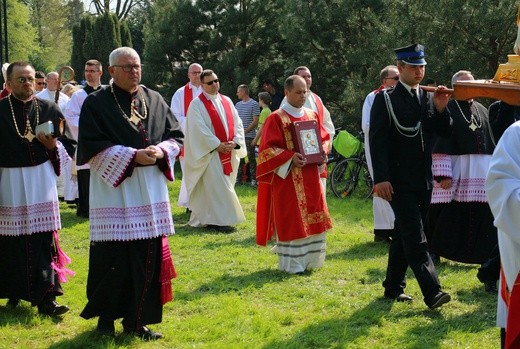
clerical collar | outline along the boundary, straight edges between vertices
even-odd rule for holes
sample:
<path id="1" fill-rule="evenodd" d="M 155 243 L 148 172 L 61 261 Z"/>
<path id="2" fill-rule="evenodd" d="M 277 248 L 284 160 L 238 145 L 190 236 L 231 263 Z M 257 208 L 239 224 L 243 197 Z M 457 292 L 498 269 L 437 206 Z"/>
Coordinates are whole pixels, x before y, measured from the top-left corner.
<path id="1" fill-rule="evenodd" d="M 35 97 L 34 93 L 33 95 L 32 95 L 26 100 L 25 101 L 18 98 L 12 93 L 11 93 L 12 101 L 13 99 L 16 103 L 17 102 L 21 103 L 25 105 L 27 103 L 32 102 Z"/>
<path id="2" fill-rule="evenodd" d="M 202 86 L 203 85 L 199 85 L 198 87 L 193 84 L 190 82 L 189 81 L 189 85 L 192 90 L 199 90 Z"/>
<path id="3" fill-rule="evenodd" d="M 294 117 L 298 118 L 303 117 L 304 113 L 304 111 L 303 107 L 299 108 L 297 108 L 289 104 L 289 102 L 284 103 L 281 108 L 289 114 Z"/>
<path id="4" fill-rule="evenodd" d="M 129 92 L 119 87 L 116 83 L 112 83 L 112 85 L 115 93 L 122 94 L 130 96 L 130 98 L 134 98 L 137 94 L 139 90 L 138 88 L 135 92 Z"/>
<path id="5" fill-rule="evenodd" d="M 218 93 L 214 95 L 209 94 L 204 91 L 202 92 L 208 99 L 213 100 L 217 100 L 219 95 Z"/>

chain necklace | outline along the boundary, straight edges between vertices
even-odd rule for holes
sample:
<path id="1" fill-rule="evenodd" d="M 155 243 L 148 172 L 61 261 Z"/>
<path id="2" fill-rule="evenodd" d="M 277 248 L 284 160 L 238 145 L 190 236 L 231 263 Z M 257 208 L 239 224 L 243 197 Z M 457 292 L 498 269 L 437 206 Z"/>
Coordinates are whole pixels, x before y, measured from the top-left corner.
<path id="1" fill-rule="evenodd" d="M 23 136 L 20 132 L 17 123 L 11 99 L 11 95 L 7 96 L 12 116 L 16 131 L 19 136 L 26 139 L 30 142 L 35 138 L 35 135 L 30 123 L 30 117 L 31 116 L 27 115 L 25 128 Z M 34 103 L 35 105 L 36 121 L 36 125 L 40 124 L 39 123 L 39 107 L 38 102 L 36 98 L 33 98 Z"/>
<path id="2" fill-rule="evenodd" d="M 147 109 L 145 100 L 143 95 L 140 90 L 141 89 L 138 89 L 138 93 L 141 100 L 144 116 L 139 113 L 135 105 L 134 100 L 132 100 L 131 105 L 131 110 L 130 117 L 126 114 L 119 103 L 115 93 L 113 85 L 111 85 L 111 91 L 114 98 L 118 106 L 120 111 L 127 120 L 137 126 L 141 121 L 146 119 L 147 117 Z"/>
<path id="3" fill-rule="evenodd" d="M 476 119 L 472 112 L 471 114 L 471 106 L 470 109 L 469 107 L 471 116 L 469 120 L 466 117 L 459 104 L 457 100 L 455 100 L 455 102 L 460 112 L 464 119 L 469 125 L 468 127 L 474 132 L 477 128 L 481 128 L 482 126 L 482 120 L 479 112 L 478 107 L 475 108 L 477 113 L 477 117 Z"/>

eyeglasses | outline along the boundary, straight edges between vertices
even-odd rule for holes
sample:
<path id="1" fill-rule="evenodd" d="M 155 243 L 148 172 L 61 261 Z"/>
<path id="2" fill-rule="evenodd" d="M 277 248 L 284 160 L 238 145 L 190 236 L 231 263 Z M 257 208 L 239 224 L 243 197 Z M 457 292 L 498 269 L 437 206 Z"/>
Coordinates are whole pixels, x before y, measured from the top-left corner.
<path id="1" fill-rule="evenodd" d="M 214 79 L 214 80 L 206 82 L 203 82 L 203 83 L 208 85 L 209 86 L 213 85 L 213 83 L 219 83 L 219 79 Z"/>
<path id="2" fill-rule="evenodd" d="M 140 71 L 141 69 L 141 65 L 112 65 L 112 67 L 120 67 L 125 72 L 131 72 L 134 68 L 136 71 Z"/>
<path id="3" fill-rule="evenodd" d="M 399 76 L 394 76 L 396 77 L 390 77 L 384 78 L 386 81 L 386 79 L 397 80 L 395 81 L 399 80 Z"/>
<path id="4" fill-rule="evenodd" d="M 189 74 L 195 75 L 199 75 L 203 72 L 199 71 L 192 71 L 194 72 L 189 72 Z"/>
<path id="5" fill-rule="evenodd" d="M 35 81 L 35 78 L 31 77 L 25 78 L 27 77 L 20 77 L 15 79 L 18 83 L 23 84 L 27 82 L 31 83 L 32 85 Z"/>
<path id="6" fill-rule="evenodd" d="M 86 70 L 83 72 L 88 73 L 95 73 L 100 71 L 98 70 Z M 123 69 L 124 71 L 124 68 Z"/>

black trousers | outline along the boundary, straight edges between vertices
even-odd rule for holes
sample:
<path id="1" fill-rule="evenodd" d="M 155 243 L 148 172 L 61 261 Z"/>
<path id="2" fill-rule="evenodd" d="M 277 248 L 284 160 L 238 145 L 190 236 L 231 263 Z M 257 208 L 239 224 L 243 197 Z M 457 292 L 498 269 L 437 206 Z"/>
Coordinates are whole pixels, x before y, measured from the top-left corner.
<path id="1" fill-rule="evenodd" d="M 77 215 L 85 217 L 89 217 L 89 189 L 90 173 L 90 169 L 82 169 L 77 171 L 78 187 Z"/>
<path id="2" fill-rule="evenodd" d="M 412 269 L 421 289 L 425 302 L 428 306 L 432 299 L 439 291 L 441 287 L 434 265 L 428 252 L 428 244 L 425 236 L 423 223 L 426 217 L 431 198 L 431 190 L 422 190 L 420 191 L 395 191 L 390 203 L 395 214 L 395 224 L 394 235 L 389 250 L 387 273 L 383 285 L 385 289 L 385 295 L 392 297 L 396 296 L 403 292 L 406 285 L 406 280 L 405 276 L 408 266 Z"/>

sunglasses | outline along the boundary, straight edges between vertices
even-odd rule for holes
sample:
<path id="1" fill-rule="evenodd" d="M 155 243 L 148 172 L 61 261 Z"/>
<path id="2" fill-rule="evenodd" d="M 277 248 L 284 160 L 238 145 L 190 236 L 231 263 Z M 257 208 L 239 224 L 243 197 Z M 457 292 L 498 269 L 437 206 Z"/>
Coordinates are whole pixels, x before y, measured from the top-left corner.
<path id="1" fill-rule="evenodd" d="M 213 83 L 218 83 L 219 81 L 219 79 L 214 79 L 214 80 L 206 82 L 203 83 L 206 84 L 209 86 L 213 85 Z"/>
<path id="2" fill-rule="evenodd" d="M 388 79 L 397 80 L 395 81 L 399 80 L 399 76 L 394 76 L 396 77 L 388 77 L 383 79 Z"/>
<path id="3" fill-rule="evenodd" d="M 36 82 L 36 85 L 44 85 L 44 82 Z"/>

